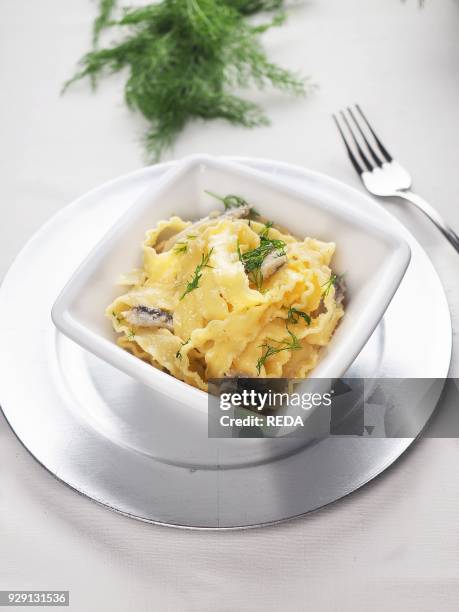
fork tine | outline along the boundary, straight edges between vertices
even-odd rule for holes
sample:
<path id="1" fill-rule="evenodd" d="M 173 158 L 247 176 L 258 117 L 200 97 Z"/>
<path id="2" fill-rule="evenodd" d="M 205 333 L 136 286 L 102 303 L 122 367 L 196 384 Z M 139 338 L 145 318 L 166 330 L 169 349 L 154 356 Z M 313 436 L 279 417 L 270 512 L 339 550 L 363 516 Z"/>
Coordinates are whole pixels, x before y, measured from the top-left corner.
<path id="1" fill-rule="evenodd" d="M 351 126 L 344 112 L 340 110 L 340 113 L 345 124 L 359 153 L 359 154 L 367 169 L 370 173 L 374 169 L 368 158 L 365 154 L 357 139 Z"/>
<path id="2" fill-rule="evenodd" d="M 378 167 L 382 167 L 382 161 L 374 150 L 361 126 L 356 117 L 351 107 L 348 107 L 347 110 L 353 122 L 360 134 L 367 147 L 368 150 L 373 160 Z"/>
<path id="3" fill-rule="evenodd" d="M 340 124 L 336 115 L 334 113 L 332 116 L 342 139 L 352 164 L 358 175 L 361 176 L 364 171 L 364 169 L 358 161 L 353 152 L 348 142 Z"/>
<path id="4" fill-rule="evenodd" d="M 372 135 L 375 141 L 379 148 L 381 153 L 387 162 L 392 162 L 393 158 L 384 146 L 376 134 L 362 110 L 359 104 L 354 105 L 365 123 Z"/>

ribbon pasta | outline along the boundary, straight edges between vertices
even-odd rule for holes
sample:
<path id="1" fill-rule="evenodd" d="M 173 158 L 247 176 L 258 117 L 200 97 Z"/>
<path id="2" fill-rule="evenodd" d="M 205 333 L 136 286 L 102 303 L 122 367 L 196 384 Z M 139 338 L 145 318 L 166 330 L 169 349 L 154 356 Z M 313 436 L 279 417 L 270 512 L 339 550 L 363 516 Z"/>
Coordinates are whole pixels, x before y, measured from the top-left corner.
<path id="1" fill-rule="evenodd" d="M 309 238 L 300 241 L 284 231 L 261 222 L 222 214 L 194 224 L 174 216 L 148 231 L 143 246 L 143 268 L 122 276 L 118 282 L 128 290 L 107 307 L 106 313 L 119 337 L 119 345 L 153 366 L 189 384 L 206 391 L 209 379 L 228 376 L 301 378 L 307 376 L 318 362 L 321 348 L 328 344 L 337 325 L 344 313 L 339 285 L 330 266 L 336 245 Z M 259 254 L 262 243 L 268 247 L 282 244 L 282 261 L 277 262 L 273 273 L 262 278 L 248 272 L 246 262 L 252 253 Z M 281 254 L 273 248 L 274 258 Z"/>

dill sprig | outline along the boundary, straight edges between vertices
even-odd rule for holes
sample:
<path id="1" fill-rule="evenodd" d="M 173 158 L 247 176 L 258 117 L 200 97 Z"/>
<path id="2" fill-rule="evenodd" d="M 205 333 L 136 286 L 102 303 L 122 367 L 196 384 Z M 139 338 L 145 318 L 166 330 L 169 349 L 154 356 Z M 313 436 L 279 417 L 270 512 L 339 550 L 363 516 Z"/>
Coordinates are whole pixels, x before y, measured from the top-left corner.
<path id="1" fill-rule="evenodd" d="M 177 359 L 182 360 L 182 356 L 181 352 L 182 348 L 188 344 L 191 340 L 191 338 L 187 338 L 189 339 L 181 343 L 180 347 L 176 353 L 176 355 L 175 355 Z"/>
<path id="2" fill-rule="evenodd" d="M 267 221 L 265 224 L 263 229 L 261 233 L 260 234 L 261 237 L 265 238 L 269 238 L 269 231 L 273 226 L 273 222 L 271 221 Z"/>
<path id="3" fill-rule="evenodd" d="M 223 197 L 209 190 L 205 190 L 205 193 L 213 197 L 223 203 L 225 211 L 234 208 L 245 206 L 250 206 L 245 199 L 239 196 L 232 194 Z"/>
<path id="4" fill-rule="evenodd" d="M 324 287 L 322 294 L 322 297 L 327 297 L 333 287 L 336 287 L 342 279 L 344 275 L 338 275 L 334 273 L 331 273 L 330 278 L 321 286 Z"/>
<path id="5" fill-rule="evenodd" d="M 256 367 L 259 376 L 261 372 L 261 369 L 269 358 L 274 355 L 287 350 L 298 350 L 302 348 L 297 336 L 287 327 L 287 332 L 290 337 L 279 341 L 272 339 L 268 339 L 268 340 L 277 344 L 277 346 L 265 343 L 260 346 L 264 351 L 257 362 Z"/>
<path id="6" fill-rule="evenodd" d="M 261 289 L 263 281 L 263 275 L 261 270 L 263 263 L 268 255 L 275 251 L 280 256 L 285 255 L 286 242 L 278 239 L 271 239 L 262 233 L 260 236 L 260 242 L 259 246 L 242 254 L 238 244 L 238 250 L 239 258 L 243 265 L 245 270 L 248 275 L 250 280 L 255 284 L 258 290 Z M 264 227 L 269 231 L 269 228 Z"/>
<path id="7" fill-rule="evenodd" d="M 303 318 L 307 325 L 310 325 L 312 320 L 308 314 L 293 307 L 289 307 L 287 318 L 288 323 L 295 324 L 299 323 L 300 318 Z"/>
<path id="8" fill-rule="evenodd" d="M 125 98 L 130 109 L 143 115 L 149 125 L 145 138 L 146 149 L 150 158 L 159 159 L 164 150 L 172 145 L 178 135 L 192 119 L 208 120 L 222 118 L 234 124 L 250 127 L 267 124 L 268 120 L 262 109 L 255 103 L 235 95 L 234 90 L 253 86 L 263 88 L 269 85 L 289 93 L 305 94 L 305 80 L 269 61 L 260 41 L 260 35 L 268 29 L 281 24 L 284 18 L 280 14 L 262 25 L 252 25 L 245 17 L 262 10 L 271 10 L 282 7 L 283 1 L 267 0 L 164 0 L 141 7 L 125 9 L 118 20 L 113 17 L 116 0 L 99 0 L 100 12 L 93 29 L 95 45 L 103 28 L 115 28 L 121 32 L 120 41 L 104 48 L 95 47 L 81 59 L 78 71 L 64 86 L 64 90 L 75 81 L 88 77 L 95 88 L 103 75 L 126 71 Z"/>
<path id="9" fill-rule="evenodd" d="M 174 251 L 173 249 L 174 254 L 183 254 L 187 253 L 188 247 L 188 243 L 186 242 L 180 241 L 179 243 L 178 241 L 174 247 Z"/>
<path id="10" fill-rule="evenodd" d="M 197 238 L 197 236 L 195 235 L 188 235 L 186 241 L 180 241 L 176 243 L 173 250 L 174 254 L 186 254 L 188 251 L 188 242 Z"/>
<path id="11" fill-rule="evenodd" d="M 208 268 L 212 268 L 208 264 L 210 258 L 213 251 L 213 247 L 206 253 L 202 254 L 200 263 L 197 265 L 192 278 L 187 284 L 185 290 L 179 299 L 181 300 L 189 293 L 199 287 L 199 282 L 202 276 L 203 269 L 207 267 Z"/>

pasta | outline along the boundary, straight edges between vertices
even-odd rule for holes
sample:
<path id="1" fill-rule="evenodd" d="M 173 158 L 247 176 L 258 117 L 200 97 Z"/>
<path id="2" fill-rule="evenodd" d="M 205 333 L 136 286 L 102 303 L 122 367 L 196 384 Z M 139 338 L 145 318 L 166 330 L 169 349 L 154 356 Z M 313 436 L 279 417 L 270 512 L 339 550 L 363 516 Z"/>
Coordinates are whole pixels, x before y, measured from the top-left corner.
<path id="1" fill-rule="evenodd" d="M 193 223 L 175 216 L 160 222 L 147 233 L 143 246 L 143 268 L 129 272 L 118 280 L 127 290 L 107 307 L 106 313 L 119 337 L 119 345 L 153 366 L 206 392 L 209 379 L 229 376 L 303 378 L 311 372 L 319 360 L 321 348 L 328 344 L 343 313 L 343 284 L 330 268 L 336 245 L 309 238 L 298 240 L 286 231 L 274 226 L 257 215 L 241 197 L 227 196 L 223 201 L 227 210 Z"/>

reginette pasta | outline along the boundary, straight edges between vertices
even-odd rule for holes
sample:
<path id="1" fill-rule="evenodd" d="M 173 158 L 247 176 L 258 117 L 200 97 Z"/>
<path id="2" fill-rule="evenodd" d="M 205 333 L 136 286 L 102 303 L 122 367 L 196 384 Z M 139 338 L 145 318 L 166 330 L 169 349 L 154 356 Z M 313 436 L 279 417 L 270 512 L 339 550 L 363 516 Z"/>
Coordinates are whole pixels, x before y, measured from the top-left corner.
<path id="1" fill-rule="evenodd" d="M 344 282 L 330 268 L 336 244 L 323 242 L 310 237 L 300 240 L 261 217 L 241 197 L 228 196 L 221 199 L 226 209 L 193 223 L 174 216 L 158 223 L 147 233 L 143 246 L 143 267 L 121 277 L 119 281 L 128 290 L 108 307 L 106 312 L 119 336 L 119 345 L 153 366 L 199 389 L 207 390 L 209 379 L 228 377 L 270 377 L 301 378 L 307 376 L 318 362 L 321 348 L 328 344 L 343 313 Z"/>

